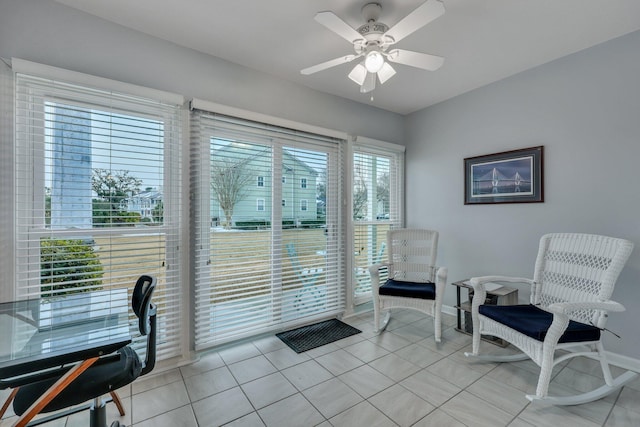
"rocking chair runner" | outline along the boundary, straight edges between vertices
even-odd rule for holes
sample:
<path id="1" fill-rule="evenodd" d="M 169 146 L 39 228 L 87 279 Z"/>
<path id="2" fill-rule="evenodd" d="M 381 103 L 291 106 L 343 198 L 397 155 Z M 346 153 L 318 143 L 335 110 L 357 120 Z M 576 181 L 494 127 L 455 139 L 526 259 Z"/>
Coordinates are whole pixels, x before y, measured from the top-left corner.
<path id="1" fill-rule="evenodd" d="M 617 279 L 633 248 L 633 243 L 622 239 L 586 234 L 547 234 L 541 238 L 533 279 L 498 276 L 475 277 L 470 280 L 475 293 L 472 303 L 473 336 L 472 353 L 465 353 L 466 356 L 494 362 L 506 362 L 530 359 L 541 367 L 535 395 L 525 396 L 532 401 L 543 400 L 556 405 L 575 405 L 597 400 L 617 390 L 635 378 L 638 374 L 629 371 L 614 379 L 611 374 L 601 339 L 608 313 L 625 311 L 621 304 L 610 300 Z M 604 375 L 605 385 L 593 391 L 574 396 L 552 397 L 547 395 L 553 367 L 558 363 L 576 356 L 587 356 L 599 360 Z M 486 295 L 484 284 L 489 282 L 527 283 L 531 285 L 530 304 L 509 306 L 482 305 Z M 509 342 L 523 352 L 515 355 L 494 356 L 478 354 L 481 334 L 491 335 Z M 556 349 L 564 351 L 556 357 Z"/>

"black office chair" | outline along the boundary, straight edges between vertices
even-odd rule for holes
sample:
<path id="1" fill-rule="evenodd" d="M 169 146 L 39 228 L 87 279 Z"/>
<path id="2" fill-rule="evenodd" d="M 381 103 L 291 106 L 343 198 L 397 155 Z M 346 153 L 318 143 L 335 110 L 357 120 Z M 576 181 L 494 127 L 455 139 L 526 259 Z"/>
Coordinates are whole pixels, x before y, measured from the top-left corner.
<path id="1" fill-rule="evenodd" d="M 129 384 L 139 377 L 148 373 L 154 368 L 156 356 L 156 306 L 150 301 L 156 285 L 156 280 L 153 276 L 143 275 L 137 280 L 132 297 L 132 308 L 138 319 L 138 325 L 140 333 L 147 338 L 146 355 L 143 363 L 132 347 L 128 346 L 122 348 L 113 355 L 108 355 L 98 361 L 79 376 L 72 382 L 41 411 L 45 413 L 67 408 L 94 399 L 91 409 L 90 427 L 101 427 L 106 426 L 106 411 L 105 404 L 101 397 L 119 388 Z M 71 368 L 56 371 L 57 376 L 21 386 L 15 395 L 13 403 L 14 412 L 20 416 L 63 375 Z M 124 427 L 118 421 L 114 421 L 110 427 Z"/>

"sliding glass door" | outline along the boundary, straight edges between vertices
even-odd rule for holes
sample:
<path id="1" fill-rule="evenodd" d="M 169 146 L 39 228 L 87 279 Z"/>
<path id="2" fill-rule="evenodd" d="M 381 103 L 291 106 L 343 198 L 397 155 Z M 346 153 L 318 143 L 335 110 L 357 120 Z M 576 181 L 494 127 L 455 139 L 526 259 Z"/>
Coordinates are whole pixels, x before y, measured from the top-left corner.
<path id="1" fill-rule="evenodd" d="M 193 158 L 199 169 L 198 179 L 192 183 L 203 201 L 198 210 L 195 316 L 197 349 L 254 334 L 304 322 L 340 311 L 344 304 L 338 242 L 339 146 L 336 140 L 222 116 L 198 112 L 194 119 Z"/>

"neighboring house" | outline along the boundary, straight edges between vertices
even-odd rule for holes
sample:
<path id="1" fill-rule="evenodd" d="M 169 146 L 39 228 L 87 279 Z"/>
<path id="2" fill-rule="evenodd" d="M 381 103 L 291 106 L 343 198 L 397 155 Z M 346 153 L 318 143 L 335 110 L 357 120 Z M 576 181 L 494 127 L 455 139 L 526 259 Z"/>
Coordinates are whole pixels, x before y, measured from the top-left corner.
<path id="1" fill-rule="evenodd" d="M 244 196 L 236 203 L 234 207 L 232 220 L 234 224 L 240 221 L 269 221 L 271 217 L 272 205 L 272 174 L 269 149 L 263 146 L 234 143 L 222 146 L 212 152 L 212 164 L 222 168 L 228 167 L 232 164 L 240 164 L 249 176 L 247 180 L 247 190 Z M 291 221 L 298 226 L 302 221 L 318 219 L 318 205 L 316 200 L 317 184 L 319 172 L 287 151 L 283 149 L 282 192 L 281 208 L 283 221 Z M 221 208 L 216 193 L 212 190 L 211 199 L 212 225 L 226 221 L 224 212 Z"/>
<path id="2" fill-rule="evenodd" d="M 163 193 L 154 189 L 152 190 L 146 190 L 137 194 L 133 195 L 122 202 L 123 209 L 129 212 L 135 212 L 140 213 L 141 219 L 148 218 L 154 221 L 153 216 L 153 212 L 157 205 L 163 201 Z"/>

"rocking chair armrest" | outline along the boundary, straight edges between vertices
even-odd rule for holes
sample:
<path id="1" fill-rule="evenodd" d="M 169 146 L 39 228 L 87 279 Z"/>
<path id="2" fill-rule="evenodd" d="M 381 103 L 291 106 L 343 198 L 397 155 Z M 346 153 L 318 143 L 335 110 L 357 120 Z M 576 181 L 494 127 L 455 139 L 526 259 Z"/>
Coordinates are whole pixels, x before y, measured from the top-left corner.
<path id="1" fill-rule="evenodd" d="M 375 277 L 379 278 L 380 272 L 381 269 L 385 268 L 389 268 L 391 264 L 389 263 L 378 263 L 369 266 L 368 269 L 372 279 Z"/>
<path id="2" fill-rule="evenodd" d="M 448 273 L 448 268 L 443 266 L 437 267 L 436 265 L 436 273 L 434 283 L 435 281 L 436 297 L 436 304 L 441 306 L 445 291 Z"/>
<path id="3" fill-rule="evenodd" d="M 608 300 L 609 301 L 593 302 L 568 302 L 554 303 L 548 306 L 548 311 L 554 314 L 567 315 L 572 312 L 586 309 L 587 310 L 600 310 L 610 312 L 620 312 L 625 311 L 625 307 L 616 301 Z"/>
<path id="4" fill-rule="evenodd" d="M 372 289 L 376 288 L 376 293 L 379 286 L 380 276 L 380 270 L 384 268 L 390 269 L 389 268 L 391 264 L 389 263 L 378 263 L 372 265 L 368 268 L 371 278 L 371 283 Z"/>
<path id="5" fill-rule="evenodd" d="M 434 280 L 436 287 L 437 291 L 442 292 L 446 284 L 448 273 L 448 269 L 447 267 L 439 266 L 441 267 L 435 266 L 436 271 L 435 280 Z"/>
<path id="6" fill-rule="evenodd" d="M 617 312 L 626 310 L 622 304 L 609 300 L 610 301 L 592 302 L 568 302 L 554 303 L 548 306 L 547 310 L 553 314 L 553 320 L 547 332 L 544 342 L 545 347 L 554 348 L 560 338 L 567 328 L 570 321 L 569 314 L 574 311 L 585 310 L 597 310 Z M 604 325 L 592 325 L 601 328 Z"/>

